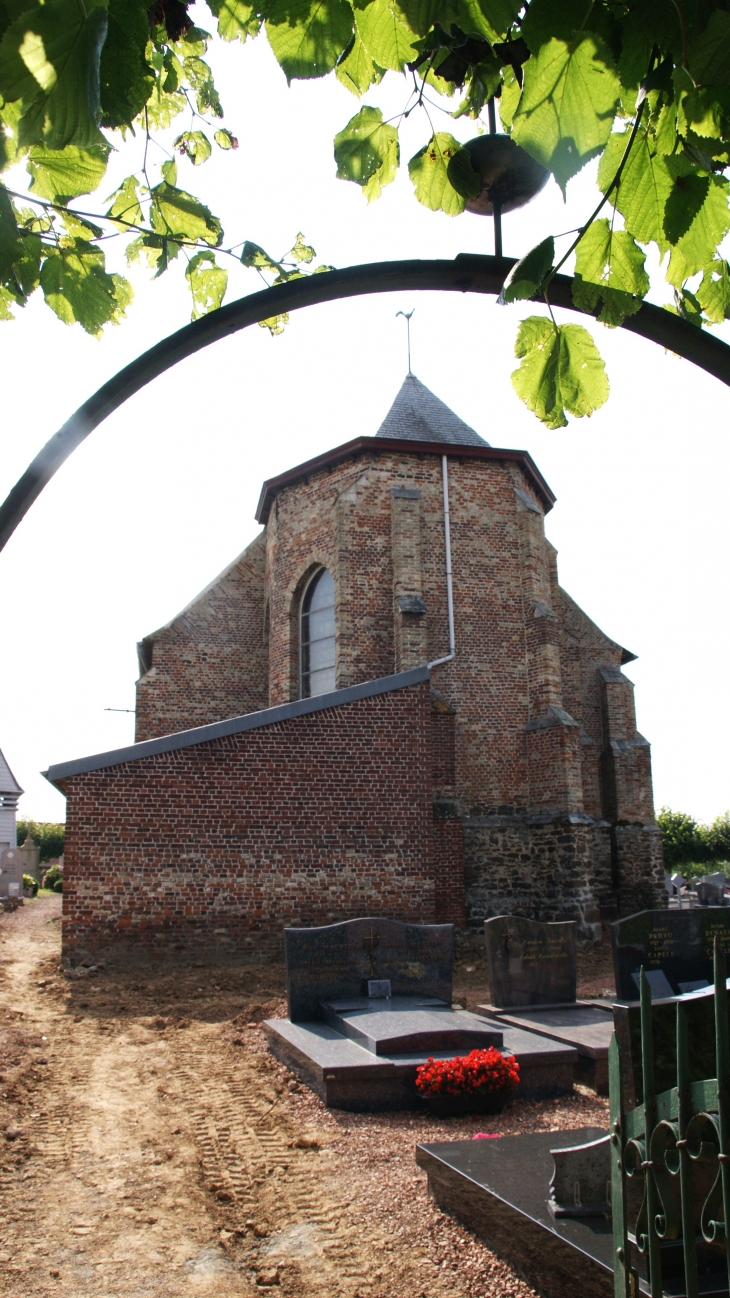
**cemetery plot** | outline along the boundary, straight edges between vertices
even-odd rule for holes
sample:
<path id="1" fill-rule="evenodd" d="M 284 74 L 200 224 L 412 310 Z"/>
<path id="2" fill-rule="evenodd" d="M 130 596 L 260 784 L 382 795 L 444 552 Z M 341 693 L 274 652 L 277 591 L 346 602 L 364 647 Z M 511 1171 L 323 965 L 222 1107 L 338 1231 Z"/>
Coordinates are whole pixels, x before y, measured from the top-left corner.
<path id="1" fill-rule="evenodd" d="M 576 1001 L 576 960 L 577 926 L 575 922 L 546 923 L 511 916 L 493 918 L 484 922 L 492 1004 L 478 1006 L 478 1012 L 493 1021 L 545 1036 L 575 1049 L 577 1079 L 591 1086 L 600 1094 L 608 1093 L 608 1049 L 613 1029 L 611 1006 Z"/>
<path id="2" fill-rule="evenodd" d="M 361 919 L 317 929 L 290 929 L 285 933 L 289 1019 L 267 1021 L 264 1025 L 270 1051 L 303 1079 L 329 1106 L 355 1111 L 419 1108 L 421 1103 L 415 1084 L 416 1068 L 429 1057 L 447 1058 L 492 1044 L 516 1055 L 522 1076 L 517 1094 L 531 1099 L 570 1091 L 576 1052 L 571 1048 L 519 1029 L 486 1022 L 481 1016 L 452 1008 L 453 928 L 449 925 L 408 925 L 389 920 Z"/>

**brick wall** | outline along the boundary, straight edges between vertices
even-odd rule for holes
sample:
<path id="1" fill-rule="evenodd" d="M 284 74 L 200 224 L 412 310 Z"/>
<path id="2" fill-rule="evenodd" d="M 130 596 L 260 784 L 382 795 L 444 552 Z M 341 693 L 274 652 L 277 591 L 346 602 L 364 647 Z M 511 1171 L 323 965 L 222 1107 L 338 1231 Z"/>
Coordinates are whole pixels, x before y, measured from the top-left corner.
<path id="1" fill-rule="evenodd" d="M 429 923 L 435 916 L 431 794 L 430 694 L 428 681 L 216 739 L 61 778 L 58 783 L 67 796 L 63 942 L 66 955 L 87 951 L 99 957 L 143 963 L 152 960 L 237 962 L 281 957 L 285 925 L 319 925 L 368 914 Z"/>

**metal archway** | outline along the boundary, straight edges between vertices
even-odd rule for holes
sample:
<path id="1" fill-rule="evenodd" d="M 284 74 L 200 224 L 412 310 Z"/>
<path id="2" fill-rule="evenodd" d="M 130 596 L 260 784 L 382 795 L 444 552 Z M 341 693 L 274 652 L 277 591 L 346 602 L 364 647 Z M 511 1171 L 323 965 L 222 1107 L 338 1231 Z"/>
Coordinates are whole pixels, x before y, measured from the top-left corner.
<path id="1" fill-rule="evenodd" d="M 414 260 L 365 264 L 309 276 L 245 296 L 176 331 L 122 369 L 84 402 L 38 453 L 0 507 L 0 546 L 1 550 L 41 491 L 72 452 L 106 417 L 158 375 L 216 341 L 275 315 L 338 299 L 397 291 L 439 291 L 498 295 L 515 259 L 461 254 L 453 260 Z M 622 328 L 671 350 L 730 386 L 730 346 L 663 308 L 644 303 L 638 312 L 624 321 Z M 551 304 L 581 313 L 572 301 L 572 277 L 559 275 L 550 283 Z"/>

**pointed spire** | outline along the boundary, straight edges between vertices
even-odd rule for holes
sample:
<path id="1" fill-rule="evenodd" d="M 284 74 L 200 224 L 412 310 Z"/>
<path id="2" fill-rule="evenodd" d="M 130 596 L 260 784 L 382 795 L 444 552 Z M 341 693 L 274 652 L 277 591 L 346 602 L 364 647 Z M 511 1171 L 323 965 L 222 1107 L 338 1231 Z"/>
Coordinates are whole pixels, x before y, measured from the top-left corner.
<path id="1" fill-rule="evenodd" d="M 378 437 L 474 446 L 488 446 L 489 444 L 467 425 L 414 375 L 410 372 L 406 377 L 390 409 L 377 433 Z"/>

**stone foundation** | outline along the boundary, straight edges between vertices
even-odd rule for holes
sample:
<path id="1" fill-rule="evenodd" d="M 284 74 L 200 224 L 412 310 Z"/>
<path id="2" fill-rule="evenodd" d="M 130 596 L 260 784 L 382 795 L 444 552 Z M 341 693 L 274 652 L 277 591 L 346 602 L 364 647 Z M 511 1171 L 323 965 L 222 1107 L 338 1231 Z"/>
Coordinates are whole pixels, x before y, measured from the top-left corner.
<path id="1" fill-rule="evenodd" d="M 512 914 L 543 921 L 577 920 L 579 936 L 585 940 L 599 940 L 602 920 L 642 909 L 666 905 L 660 832 L 656 826 L 629 826 L 613 829 L 607 822 L 576 815 L 540 818 L 514 815 L 464 818 L 466 925 L 477 932 L 487 917 Z"/>

